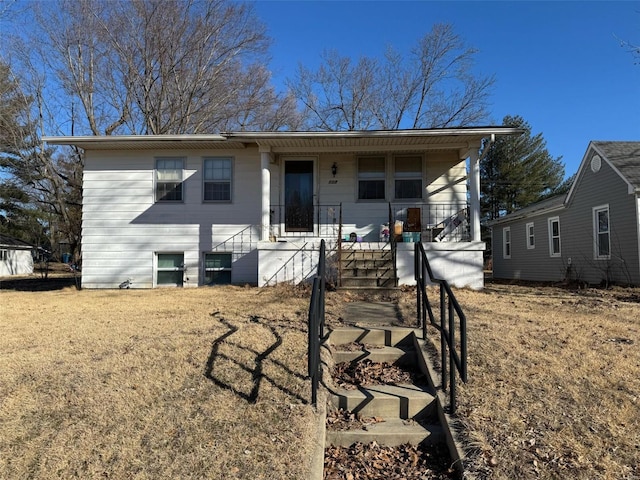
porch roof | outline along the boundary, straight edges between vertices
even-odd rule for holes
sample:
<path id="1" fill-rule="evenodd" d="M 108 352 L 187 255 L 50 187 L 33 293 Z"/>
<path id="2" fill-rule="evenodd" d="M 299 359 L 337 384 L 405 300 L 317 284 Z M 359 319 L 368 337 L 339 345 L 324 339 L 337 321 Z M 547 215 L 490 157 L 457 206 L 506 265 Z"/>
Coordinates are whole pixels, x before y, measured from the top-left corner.
<path id="1" fill-rule="evenodd" d="M 479 148 L 483 138 L 505 135 L 522 134 L 521 128 L 487 126 L 455 128 L 324 132 L 299 131 L 265 132 L 226 132 L 218 134 L 170 135 L 83 136 L 46 136 L 42 139 L 51 145 L 73 145 L 86 150 L 109 150 L 124 149 L 128 150 L 165 149 L 236 149 L 258 146 L 262 151 L 281 152 L 315 150 L 321 152 L 344 152 L 370 149 L 389 150 L 394 149 L 417 150 L 459 150 L 462 158 L 467 156 L 468 151 L 473 148 Z"/>

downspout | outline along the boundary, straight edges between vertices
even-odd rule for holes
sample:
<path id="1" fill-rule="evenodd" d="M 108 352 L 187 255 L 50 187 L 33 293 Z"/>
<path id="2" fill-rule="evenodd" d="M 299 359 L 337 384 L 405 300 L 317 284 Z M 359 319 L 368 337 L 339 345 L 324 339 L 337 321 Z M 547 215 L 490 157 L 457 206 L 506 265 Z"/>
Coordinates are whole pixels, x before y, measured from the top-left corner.
<path id="1" fill-rule="evenodd" d="M 478 151 L 474 148 L 470 154 L 470 173 L 469 177 L 470 187 L 470 217 L 471 240 L 474 242 L 481 242 L 481 234 L 480 219 L 481 215 L 480 202 L 480 163 L 486 156 L 491 144 L 495 142 L 495 134 L 491 134 L 488 142 L 482 152 L 482 156 L 478 157 Z"/>

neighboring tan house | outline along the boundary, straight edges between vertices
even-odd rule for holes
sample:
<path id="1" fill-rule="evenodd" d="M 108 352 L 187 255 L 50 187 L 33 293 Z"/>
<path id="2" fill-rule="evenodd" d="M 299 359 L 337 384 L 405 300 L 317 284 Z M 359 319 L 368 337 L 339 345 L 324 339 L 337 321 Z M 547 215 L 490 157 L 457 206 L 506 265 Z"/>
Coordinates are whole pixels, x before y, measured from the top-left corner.
<path id="1" fill-rule="evenodd" d="M 541 281 L 574 281 L 592 284 L 605 284 L 640 285 L 640 142 L 607 141 L 593 141 L 589 145 L 576 175 L 575 181 L 567 195 L 557 196 L 507 215 L 491 222 L 492 230 L 493 278 Z"/>
<path id="2" fill-rule="evenodd" d="M 2 234 L 0 234 L 0 276 L 23 275 L 29 275 L 33 273 L 34 266 L 32 253 L 35 247 L 25 242 Z"/>
<path id="3" fill-rule="evenodd" d="M 317 264 L 320 239 L 326 239 L 329 255 L 351 249 L 390 249 L 389 234 L 399 233 L 398 240 L 423 240 L 435 272 L 457 286 L 483 287 L 482 257 L 486 245 L 480 240 L 479 167 L 478 152 L 483 141 L 499 135 L 521 134 L 520 130 L 508 127 L 476 127 L 448 129 L 332 132 L 240 132 L 211 135 L 116 136 L 94 137 L 46 137 L 49 144 L 78 146 L 84 150 L 82 243 L 82 283 L 84 288 L 113 288 L 122 285 L 144 288 L 169 285 L 195 286 L 225 283 L 269 285 L 285 281 L 299 282 L 313 275 Z M 413 243 L 398 243 L 395 254 L 396 283 L 413 284 Z"/>

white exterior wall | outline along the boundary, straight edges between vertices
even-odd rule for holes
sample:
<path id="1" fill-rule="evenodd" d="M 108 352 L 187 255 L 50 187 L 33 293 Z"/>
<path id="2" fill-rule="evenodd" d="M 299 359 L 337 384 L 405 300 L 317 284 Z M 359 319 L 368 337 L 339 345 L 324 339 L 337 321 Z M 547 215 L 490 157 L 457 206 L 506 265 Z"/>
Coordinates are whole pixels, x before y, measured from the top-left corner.
<path id="1" fill-rule="evenodd" d="M 33 267 L 34 267 L 32 255 L 30 250 L 23 250 L 6 247 L 0 247 L 0 250 L 6 251 L 6 260 L 0 260 L 0 276 L 25 275 L 29 275 L 33 274 Z"/>
<path id="2" fill-rule="evenodd" d="M 261 192 L 262 188 L 261 155 L 256 147 L 239 150 L 175 150 L 87 151 L 85 159 L 83 211 L 83 288 L 115 288 L 127 279 L 132 279 L 132 288 L 155 288 L 156 253 L 184 253 L 186 269 L 184 287 L 194 287 L 202 283 L 203 252 L 233 252 L 232 282 L 265 285 L 283 281 L 301 281 L 315 275 L 319 244 L 317 231 L 309 234 L 286 233 L 277 220 L 270 230 L 280 242 L 261 241 Z M 288 159 L 314 159 L 315 203 L 319 205 L 342 205 L 343 234 L 355 233 L 368 241 L 378 241 L 380 224 L 388 221 L 388 199 L 393 202 L 393 175 L 388 167 L 386 201 L 357 201 L 357 155 L 350 153 L 274 154 L 269 165 L 272 211 L 284 204 L 284 162 Z M 419 202 L 437 204 L 466 204 L 466 162 L 460 160 L 456 152 L 431 152 L 424 155 L 424 197 Z M 429 252 L 434 252 L 433 268 L 454 286 L 482 288 L 482 253 L 485 244 L 444 243 L 424 244 Z M 202 202 L 202 158 L 209 156 L 233 156 L 232 202 L 215 204 Z M 183 201 L 156 203 L 154 197 L 155 158 L 168 156 L 186 158 Z M 398 269 L 401 284 L 413 284 L 413 244 L 399 244 Z M 334 162 L 339 166 L 335 179 L 330 169 Z M 337 232 L 339 210 L 335 210 L 335 237 Z M 390 163 L 394 155 L 388 152 L 387 158 Z M 443 219 L 429 219 L 433 224 Z M 281 214 L 274 211 L 275 220 Z M 407 215 L 405 211 L 393 215 Z"/>
<path id="3" fill-rule="evenodd" d="M 234 250 L 232 273 L 234 283 L 256 283 L 257 259 L 255 248 L 260 238 L 260 158 L 256 148 L 238 151 L 206 150 L 190 151 L 90 151 L 86 153 L 83 187 L 83 288 L 117 288 L 120 283 L 131 277 L 132 287 L 149 288 L 155 286 L 155 253 L 183 253 L 186 267 L 185 286 L 197 286 L 202 272 L 202 252 Z M 229 156 L 234 157 L 232 202 L 215 204 L 202 202 L 202 159 L 206 156 Z M 155 158 L 161 156 L 185 157 L 186 163 L 182 202 L 170 203 L 154 203 L 154 180 Z"/>

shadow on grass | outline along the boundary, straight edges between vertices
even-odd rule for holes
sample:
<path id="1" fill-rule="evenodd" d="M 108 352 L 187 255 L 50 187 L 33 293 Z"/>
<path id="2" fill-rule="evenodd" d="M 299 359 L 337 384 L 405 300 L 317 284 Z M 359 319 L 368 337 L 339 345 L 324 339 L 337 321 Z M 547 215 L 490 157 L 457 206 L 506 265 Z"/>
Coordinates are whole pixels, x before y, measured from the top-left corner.
<path id="1" fill-rule="evenodd" d="M 237 332 L 238 328 L 223 318 L 217 319 L 229 329 L 213 341 L 212 348 L 206 363 L 204 376 L 220 387 L 230 391 L 240 398 L 250 403 L 256 403 L 259 393 L 261 384 L 263 380 L 268 382 L 280 390 L 304 403 L 309 401 L 263 373 L 264 362 L 282 343 L 282 337 L 274 326 L 264 323 L 260 317 L 252 316 L 250 321 L 257 323 L 270 330 L 271 334 L 274 338 L 274 342 L 262 352 L 253 349 L 228 340 L 233 334 Z M 215 364 L 221 360 L 231 362 L 252 376 L 252 390 L 248 393 L 239 390 L 233 385 L 222 380 L 215 375 L 214 368 Z M 255 357 L 253 365 L 247 365 L 228 355 L 219 352 L 221 344 L 229 345 L 239 349 L 252 353 Z M 268 359 L 288 374 L 303 380 L 307 378 L 292 370 L 286 364 L 274 359 Z"/>
<path id="2" fill-rule="evenodd" d="M 0 281 L 0 290 L 9 290 L 29 292 L 37 292 L 61 290 L 62 289 L 73 286 L 79 287 L 80 279 L 72 276 L 64 277 L 34 278 L 20 278 L 16 279 L 8 278 Z"/>

